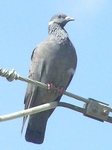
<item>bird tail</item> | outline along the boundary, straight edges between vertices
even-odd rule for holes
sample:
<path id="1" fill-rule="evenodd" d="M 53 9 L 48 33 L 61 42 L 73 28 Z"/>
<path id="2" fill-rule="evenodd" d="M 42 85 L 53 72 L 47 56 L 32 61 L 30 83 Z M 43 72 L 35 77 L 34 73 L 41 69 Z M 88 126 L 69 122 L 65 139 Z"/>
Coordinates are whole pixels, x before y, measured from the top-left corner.
<path id="1" fill-rule="evenodd" d="M 39 114 L 33 115 L 30 116 L 28 125 L 26 131 L 25 137 L 26 141 L 31 142 L 37 144 L 42 144 L 44 140 L 46 126 L 48 118 L 49 117 L 44 117 L 43 114 L 42 116 L 40 112 Z"/>
<path id="2" fill-rule="evenodd" d="M 42 144 L 44 140 L 45 130 L 44 132 L 40 132 L 37 130 L 32 130 L 29 125 L 28 123 L 28 125 L 25 136 L 26 141 L 31 142 L 37 144 Z"/>

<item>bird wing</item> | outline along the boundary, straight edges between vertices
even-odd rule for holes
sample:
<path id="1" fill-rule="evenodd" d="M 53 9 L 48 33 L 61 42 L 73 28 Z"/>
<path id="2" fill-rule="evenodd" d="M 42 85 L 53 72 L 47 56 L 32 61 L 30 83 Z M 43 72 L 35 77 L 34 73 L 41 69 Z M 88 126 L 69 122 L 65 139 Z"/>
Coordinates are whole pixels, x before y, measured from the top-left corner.
<path id="1" fill-rule="evenodd" d="M 29 78 L 35 80 L 40 81 L 44 67 L 44 61 L 41 57 L 40 59 L 37 54 L 38 50 L 38 45 L 33 51 L 31 57 L 31 63 L 29 71 Z M 31 101 L 35 98 L 37 90 L 38 90 L 38 87 L 34 85 L 29 83 L 27 86 L 26 92 L 24 100 L 25 108 L 26 109 L 30 108 L 33 101 Z M 25 121 L 26 123 L 27 116 L 24 116 L 23 119 L 23 123 L 21 131 L 22 132 L 24 127 Z"/>

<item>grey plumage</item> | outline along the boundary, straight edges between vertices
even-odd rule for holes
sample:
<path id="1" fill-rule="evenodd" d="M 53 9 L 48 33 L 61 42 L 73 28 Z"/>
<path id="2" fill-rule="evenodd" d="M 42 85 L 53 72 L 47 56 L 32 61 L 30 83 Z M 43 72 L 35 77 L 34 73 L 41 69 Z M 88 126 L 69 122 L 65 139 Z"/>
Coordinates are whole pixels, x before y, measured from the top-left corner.
<path id="1" fill-rule="evenodd" d="M 44 83 L 53 83 L 56 87 L 61 88 L 62 86 L 65 90 L 67 88 L 72 78 L 76 68 L 77 62 L 77 58 L 75 49 L 69 38 L 67 33 L 64 28 L 67 22 L 72 21 L 73 19 L 63 14 L 59 14 L 52 17 L 49 23 L 48 29 L 49 33 L 48 38 L 37 46 L 34 50 L 31 57 L 31 64 L 29 72 L 29 78 L 40 81 Z M 28 125 L 25 136 L 26 141 L 27 141 L 39 144 L 43 143 L 45 132 L 47 122 L 54 109 L 46 111 L 37 114 L 31 115 L 30 114 Z M 28 84 L 27 88 L 24 102 L 25 104 L 25 109 L 43 104 L 49 102 L 56 101 L 60 101 L 61 96 L 57 96 L 55 93 L 51 92 L 51 93 L 46 90 L 36 86 L 32 84 Z M 24 123 L 25 121 L 25 116 L 23 121 Z"/>

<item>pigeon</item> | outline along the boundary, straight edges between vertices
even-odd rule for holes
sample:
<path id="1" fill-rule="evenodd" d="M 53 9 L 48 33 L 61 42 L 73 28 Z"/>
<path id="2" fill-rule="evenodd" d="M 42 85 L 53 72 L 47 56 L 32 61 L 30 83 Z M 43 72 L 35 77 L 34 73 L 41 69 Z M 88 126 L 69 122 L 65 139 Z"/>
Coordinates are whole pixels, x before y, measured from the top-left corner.
<path id="1" fill-rule="evenodd" d="M 57 14 L 53 16 L 49 22 L 48 27 L 48 37 L 35 48 L 32 53 L 31 58 L 31 63 L 29 71 L 29 78 L 38 81 L 42 82 L 48 85 L 48 89 L 44 89 L 37 86 L 29 83 L 27 86 L 24 102 L 25 106 L 25 109 L 31 108 L 40 105 L 47 103 L 56 101 L 59 102 L 63 94 L 63 91 L 66 90 L 75 72 L 77 64 L 77 56 L 75 48 L 71 42 L 69 38 L 68 34 L 64 27 L 69 21 L 73 21 L 74 19 L 66 15 L 61 13 L 62 14 Z M 29 116 L 28 126 L 27 127 L 26 131 L 25 138 L 27 142 L 31 142 L 37 144 L 42 144 L 44 140 L 45 133 L 47 122 L 52 113 L 53 113 L 54 109 L 50 109 L 52 110 L 49 110 L 34 114 Z M 52 90 L 53 84 L 56 88 L 60 89 L 60 93 L 57 94 L 57 92 Z M 23 119 L 23 125 L 24 125 L 26 118 L 25 116 Z M 51 91 L 47 90 L 51 88 Z"/>

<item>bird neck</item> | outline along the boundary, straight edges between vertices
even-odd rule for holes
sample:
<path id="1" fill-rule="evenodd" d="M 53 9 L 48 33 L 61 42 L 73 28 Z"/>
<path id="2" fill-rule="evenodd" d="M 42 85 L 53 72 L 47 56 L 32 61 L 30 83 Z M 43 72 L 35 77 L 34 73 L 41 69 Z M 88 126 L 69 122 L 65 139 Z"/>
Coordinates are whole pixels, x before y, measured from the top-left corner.
<path id="1" fill-rule="evenodd" d="M 60 40 L 66 40 L 68 37 L 68 35 L 65 29 L 59 25 L 54 23 L 55 24 L 49 25 L 48 30 L 49 35 L 53 34 L 55 36 Z"/>

